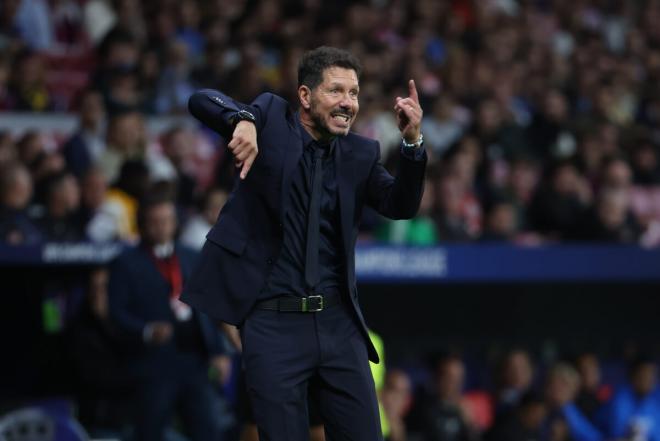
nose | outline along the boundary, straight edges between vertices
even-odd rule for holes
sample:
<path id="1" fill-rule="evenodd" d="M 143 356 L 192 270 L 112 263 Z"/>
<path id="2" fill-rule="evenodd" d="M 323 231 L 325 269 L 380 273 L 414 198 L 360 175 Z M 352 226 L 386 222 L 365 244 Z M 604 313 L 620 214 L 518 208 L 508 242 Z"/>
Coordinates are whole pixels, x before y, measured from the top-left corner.
<path id="1" fill-rule="evenodd" d="M 339 103 L 340 107 L 341 107 L 346 110 L 348 110 L 352 108 L 352 101 L 349 93 L 344 93 L 346 94 L 343 94 Z"/>

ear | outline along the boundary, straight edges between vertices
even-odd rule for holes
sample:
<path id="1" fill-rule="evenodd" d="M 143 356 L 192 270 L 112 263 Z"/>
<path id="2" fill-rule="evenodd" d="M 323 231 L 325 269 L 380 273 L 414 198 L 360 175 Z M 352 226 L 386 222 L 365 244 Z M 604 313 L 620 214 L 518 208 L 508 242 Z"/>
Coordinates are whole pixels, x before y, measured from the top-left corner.
<path id="1" fill-rule="evenodd" d="M 311 108 L 311 91 L 308 86 L 304 85 L 300 85 L 298 89 L 298 95 L 300 103 L 303 109 L 308 110 Z"/>

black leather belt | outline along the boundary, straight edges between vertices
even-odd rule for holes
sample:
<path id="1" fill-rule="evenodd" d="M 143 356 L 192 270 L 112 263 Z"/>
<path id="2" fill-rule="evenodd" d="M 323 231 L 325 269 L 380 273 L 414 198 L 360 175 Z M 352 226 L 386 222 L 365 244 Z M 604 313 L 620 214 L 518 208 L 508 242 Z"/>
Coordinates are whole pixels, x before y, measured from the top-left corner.
<path id="1" fill-rule="evenodd" d="M 288 296 L 284 296 L 261 301 L 255 304 L 255 308 L 265 310 L 272 310 L 282 312 L 319 312 L 330 307 L 341 303 L 341 299 L 338 292 L 333 294 L 319 295 L 311 295 L 306 297 Z"/>

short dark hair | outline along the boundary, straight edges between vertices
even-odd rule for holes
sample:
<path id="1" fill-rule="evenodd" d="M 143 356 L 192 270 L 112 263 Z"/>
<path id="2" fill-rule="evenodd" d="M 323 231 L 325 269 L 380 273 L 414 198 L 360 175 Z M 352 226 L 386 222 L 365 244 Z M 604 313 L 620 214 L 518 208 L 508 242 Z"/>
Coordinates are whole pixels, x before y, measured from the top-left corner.
<path id="1" fill-rule="evenodd" d="M 327 68 L 334 67 L 339 67 L 354 70 L 359 78 L 362 71 L 362 67 L 359 61 L 352 54 L 345 50 L 332 47 L 322 46 L 304 53 L 299 63 L 298 70 L 298 86 L 304 85 L 313 89 L 323 82 L 323 73 Z"/>
<path id="2" fill-rule="evenodd" d="M 165 204 L 170 205 L 176 210 L 176 204 L 172 197 L 166 193 L 157 191 L 142 198 L 139 202 L 136 218 L 139 231 L 143 233 L 146 223 L 146 219 L 151 210 L 154 208 Z"/>

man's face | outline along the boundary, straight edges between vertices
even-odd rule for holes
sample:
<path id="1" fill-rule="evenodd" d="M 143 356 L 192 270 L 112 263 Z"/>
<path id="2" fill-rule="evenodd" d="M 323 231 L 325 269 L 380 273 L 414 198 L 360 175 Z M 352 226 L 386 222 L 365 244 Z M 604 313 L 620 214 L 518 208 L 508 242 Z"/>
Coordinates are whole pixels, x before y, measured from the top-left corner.
<path id="1" fill-rule="evenodd" d="M 177 225 L 175 208 L 173 204 L 169 203 L 162 203 L 149 208 L 145 215 L 144 224 L 144 239 L 151 244 L 158 245 L 170 242 L 174 239 Z"/>
<path id="2" fill-rule="evenodd" d="M 359 109 L 358 97 L 359 87 L 357 75 L 355 70 L 338 67 L 329 67 L 323 73 L 323 82 L 311 91 L 309 112 L 317 133 L 322 137 L 342 135 L 347 135 Z"/>

